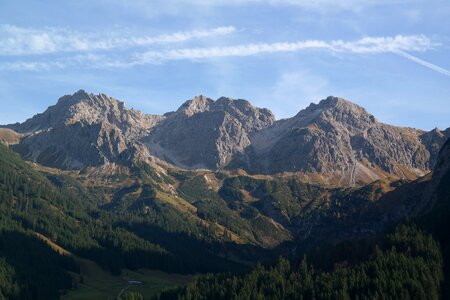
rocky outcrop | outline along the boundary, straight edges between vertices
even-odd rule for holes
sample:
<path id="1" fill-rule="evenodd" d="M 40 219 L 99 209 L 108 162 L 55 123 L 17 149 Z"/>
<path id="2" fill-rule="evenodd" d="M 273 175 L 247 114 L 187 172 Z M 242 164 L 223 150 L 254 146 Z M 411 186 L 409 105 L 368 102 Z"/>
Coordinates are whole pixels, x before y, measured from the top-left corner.
<path id="1" fill-rule="evenodd" d="M 44 113 L 37 115 L 21 124 L 14 124 L 9 127 L 25 135 L 20 144 L 14 147 L 25 158 L 49 166 L 64 169 L 81 169 L 87 166 L 99 166 L 107 163 L 116 162 L 124 152 L 137 142 L 143 136 L 148 135 L 152 128 L 165 117 L 160 116 L 146 115 L 139 111 L 126 109 L 124 103 L 103 94 L 97 95 L 89 94 L 82 90 L 72 95 L 67 95 L 59 99 L 57 104 L 48 108 Z"/>
<path id="2" fill-rule="evenodd" d="M 423 133 L 420 137 L 421 140 L 430 154 L 428 166 L 430 170 L 436 165 L 441 147 L 450 136 L 450 128 L 446 129 L 447 130 L 442 131 L 436 128 L 428 132 Z"/>
<path id="3" fill-rule="evenodd" d="M 392 126 L 380 122 L 363 108 L 342 98 L 330 97 L 308 107 L 292 118 L 276 121 L 270 110 L 257 108 L 245 100 L 235 100 L 224 97 L 214 100 L 201 95 L 187 101 L 176 111 L 168 113 L 163 116 L 145 114 L 132 109 L 128 110 L 122 102 L 103 94 L 93 95 L 81 90 L 76 93 L 60 98 L 57 104 L 21 124 L 6 126 L 20 135 L 20 143 L 13 147 L 25 158 L 49 166 L 65 169 L 82 169 L 88 166 L 98 166 L 109 164 L 129 165 L 130 161 L 144 160 L 151 163 L 168 164 L 187 169 L 206 169 L 213 170 L 242 168 L 251 173 L 264 174 L 294 173 L 309 181 L 325 182 L 337 185 L 345 185 L 372 181 L 385 177 L 392 177 L 413 179 L 428 173 L 436 163 L 440 147 L 450 135 L 450 129 L 443 131 L 436 129 L 429 132 L 415 129 Z"/>
<path id="4" fill-rule="evenodd" d="M 440 184 L 443 184 L 444 178 L 448 177 L 447 178 L 447 182 L 445 185 L 447 186 L 447 190 L 450 190 L 450 185 L 448 185 L 450 177 L 450 138 L 444 144 L 440 150 L 435 167 L 434 167 L 432 179 L 432 187 L 434 192 Z M 450 197 L 448 194 L 447 197 Z M 436 194 L 436 192 L 433 193 Z"/>
<path id="5" fill-rule="evenodd" d="M 267 127 L 273 124 L 275 120 L 274 116 L 269 110 L 256 108 L 245 100 L 234 100 L 223 97 L 215 101 L 204 96 L 199 96 L 186 102 L 175 112 L 166 114 L 167 118 L 159 124 L 145 142 L 152 154 L 175 165 L 189 169 L 202 168 L 215 170 L 222 168 L 228 164 L 234 156 L 243 154 L 246 147 L 250 146 L 249 134 Z"/>
<path id="6" fill-rule="evenodd" d="M 254 133 L 250 136 L 251 144 L 247 152 L 251 163 L 248 168 L 253 172 L 270 174 L 284 172 L 299 172 L 309 174 L 320 174 L 322 179 L 336 180 L 340 183 L 347 183 L 352 184 L 359 181 L 368 182 L 390 175 L 406 178 L 414 178 L 426 174 L 432 167 L 440 147 L 444 140 L 434 134 L 410 128 L 404 128 L 383 124 L 361 107 L 344 99 L 335 97 L 329 97 L 318 104 L 312 104 L 292 118 L 279 121 L 272 126 Z"/>

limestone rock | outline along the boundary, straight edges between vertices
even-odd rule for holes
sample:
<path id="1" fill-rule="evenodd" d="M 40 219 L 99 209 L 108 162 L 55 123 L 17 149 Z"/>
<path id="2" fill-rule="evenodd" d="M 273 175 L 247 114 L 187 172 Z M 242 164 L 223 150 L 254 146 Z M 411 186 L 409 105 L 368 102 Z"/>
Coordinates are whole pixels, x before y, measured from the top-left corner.
<path id="1" fill-rule="evenodd" d="M 405 128 L 388 125 L 380 122 L 363 108 L 341 98 L 329 97 L 318 104 L 312 104 L 292 118 L 279 121 L 272 126 L 253 133 L 250 137 L 251 145 L 247 152 L 250 162 L 249 169 L 256 173 L 265 173 L 269 174 L 287 172 L 317 173 L 326 178 L 337 179 L 341 183 L 353 184 L 358 181 L 369 182 L 382 177 L 393 175 L 403 178 L 413 178 L 426 174 L 433 166 L 440 147 L 444 141 L 443 137 L 412 128 Z"/>
<path id="2" fill-rule="evenodd" d="M 273 124 L 275 120 L 274 116 L 269 110 L 256 108 L 247 101 L 243 100 L 234 100 L 223 97 L 215 101 L 204 96 L 199 96 L 186 102 L 175 112 L 166 114 L 167 119 L 160 123 L 154 131 L 146 140 L 149 149 L 152 154 L 175 165 L 188 169 L 203 168 L 215 170 L 222 168 L 228 164 L 235 155 L 242 154 L 250 142 L 248 136 L 251 132 L 265 128 Z"/>
<path id="3" fill-rule="evenodd" d="M 256 107 L 246 100 L 221 97 L 215 101 L 202 95 L 185 102 L 178 110 L 162 115 L 149 115 L 125 107 L 124 103 L 103 94 L 95 95 L 81 90 L 74 94 L 64 96 L 53 106 L 23 123 L 8 125 L 8 138 L 14 132 L 14 148 L 26 159 L 49 166 L 64 169 L 80 169 L 108 164 L 130 165 L 132 161 L 146 161 L 153 164 L 172 165 L 185 169 L 234 170 L 239 168 L 255 174 L 295 174 L 306 180 L 337 185 L 352 185 L 359 182 L 371 182 L 380 178 L 391 177 L 414 179 L 429 172 L 436 163 L 440 147 L 450 135 L 450 128 L 444 131 L 437 129 L 427 132 L 422 130 L 392 126 L 380 122 L 363 108 L 344 99 L 331 96 L 302 110 L 294 117 L 277 121 L 269 110 Z"/>
<path id="4" fill-rule="evenodd" d="M 61 97 L 56 105 L 50 107 L 44 112 L 35 116 L 21 124 L 14 124 L 9 127 L 25 135 L 20 144 L 14 147 L 25 158 L 49 166 L 64 169 L 81 169 L 87 166 L 98 166 L 118 160 L 119 156 L 140 138 L 148 134 L 153 127 L 165 117 L 161 116 L 146 115 L 139 111 L 126 109 L 124 103 L 103 94 L 97 95 L 89 94 L 82 90 L 74 94 Z"/>

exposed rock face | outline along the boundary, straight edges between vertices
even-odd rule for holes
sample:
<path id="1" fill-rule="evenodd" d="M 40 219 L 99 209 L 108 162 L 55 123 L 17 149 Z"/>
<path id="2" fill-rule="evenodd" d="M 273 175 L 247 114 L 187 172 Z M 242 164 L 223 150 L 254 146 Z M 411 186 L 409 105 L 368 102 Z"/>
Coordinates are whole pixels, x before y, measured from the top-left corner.
<path id="1" fill-rule="evenodd" d="M 433 178 L 432 178 L 434 185 L 434 187 L 438 185 L 446 175 L 447 177 L 449 173 L 450 175 L 450 139 L 448 139 L 444 144 L 441 149 L 437 158 L 437 162 L 433 171 Z"/>
<path id="2" fill-rule="evenodd" d="M 420 137 L 421 141 L 425 146 L 430 154 L 429 163 L 429 169 L 432 169 L 436 165 L 441 147 L 450 136 L 450 128 L 443 131 L 441 131 L 437 128 L 436 128 L 428 132 L 423 133 Z"/>
<path id="3" fill-rule="evenodd" d="M 355 104 L 340 98 L 329 97 L 318 104 L 312 104 L 292 118 L 279 121 L 272 126 L 254 133 L 250 136 L 251 144 L 248 153 L 251 163 L 249 167 L 253 172 L 264 173 L 291 172 L 316 173 L 320 174 L 326 178 L 334 178 L 350 184 L 360 181 L 368 182 L 384 176 L 387 173 L 401 177 L 410 178 L 423 175 L 431 169 L 444 138 L 436 133 L 427 133 L 416 129 L 397 127 L 384 124 L 378 121 L 364 109 Z"/>
<path id="4" fill-rule="evenodd" d="M 301 174 L 314 181 L 327 182 L 340 185 L 368 182 L 388 176 L 412 178 L 426 174 L 435 165 L 441 145 L 450 135 L 450 129 L 441 132 L 437 129 L 427 132 L 410 128 L 402 128 L 381 123 L 361 107 L 341 98 L 329 97 L 318 104 L 312 104 L 292 118 L 277 121 L 269 110 L 255 107 L 245 100 L 235 100 L 223 97 L 215 101 L 204 96 L 199 96 L 184 103 L 177 111 L 168 113 L 163 116 L 147 115 L 135 110 L 127 110 L 123 103 L 104 94 L 94 95 L 82 91 L 60 98 L 57 104 L 21 124 L 6 126 L 20 134 L 21 142 L 13 147 L 25 158 L 49 166 L 65 169 L 82 169 L 88 166 L 99 166 L 112 163 L 127 164 L 131 161 L 142 160 L 153 162 L 166 162 L 182 168 L 191 169 L 203 168 L 212 170 L 241 167 L 253 173 L 271 174 L 290 172 Z"/>
<path id="5" fill-rule="evenodd" d="M 161 116 L 145 115 L 139 111 L 126 109 L 124 103 L 103 94 L 97 95 L 89 94 L 81 90 L 73 95 L 68 95 L 59 99 L 57 104 L 48 108 L 44 113 L 37 115 L 23 123 L 9 126 L 15 130 L 24 134 L 22 142 L 14 148 L 25 158 L 49 166 L 65 169 L 81 169 L 87 166 L 97 166 L 112 162 L 116 162 L 123 153 L 141 137 L 148 134 L 152 127 L 165 118 Z"/>
<path id="6" fill-rule="evenodd" d="M 203 168 L 216 170 L 227 165 L 235 155 L 244 153 L 244 149 L 250 144 L 248 136 L 251 132 L 263 129 L 275 122 L 273 114 L 268 109 L 260 109 L 253 106 L 246 100 L 234 100 L 223 97 L 215 101 L 203 96 L 199 96 L 186 102 L 175 112 L 167 114 L 167 119 L 162 122 L 149 137 L 146 142 L 152 154 L 173 164 L 186 168 Z"/>

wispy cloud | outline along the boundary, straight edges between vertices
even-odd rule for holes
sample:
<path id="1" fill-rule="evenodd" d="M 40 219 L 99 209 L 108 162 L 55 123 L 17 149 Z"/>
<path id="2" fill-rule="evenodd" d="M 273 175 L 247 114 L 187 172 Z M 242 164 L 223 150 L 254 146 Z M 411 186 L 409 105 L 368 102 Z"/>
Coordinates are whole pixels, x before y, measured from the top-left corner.
<path id="1" fill-rule="evenodd" d="M 397 54 L 410 60 L 416 63 L 426 67 L 437 72 L 450 77 L 450 71 L 431 63 L 423 60 L 417 57 L 403 51 L 396 51 Z"/>
<path id="2" fill-rule="evenodd" d="M 200 30 L 184 31 L 153 36 L 144 35 L 136 36 L 120 32 L 112 33 L 84 33 L 70 30 L 63 28 L 57 28 L 51 27 L 38 29 L 19 27 L 11 25 L 0 25 L 0 55 L 10 56 L 31 55 L 56 53 L 61 52 L 73 52 L 103 50 L 148 46 L 158 44 L 167 44 L 185 42 L 190 40 L 211 37 L 221 36 L 233 33 L 236 29 L 232 26 L 220 27 L 204 30 Z"/>
<path id="3" fill-rule="evenodd" d="M 13 62 L 8 62 L 0 64 L 0 70 L 19 71 L 46 71 L 54 69 L 61 69 L 69 67 L 69 65 L 67 62 L 57 61 L 52 62 L 48 61 L 41 61 L 43 62 L 33 61 L 29 62 L 23 61 L 15 61 Z"/>
<path id="4" fill-rule="evenodd" d="M 423 35 L 398 35 L 391 37 L 366 37 L 353 41 L 334 40 L 330 41 L 320 40 L 309 40 L 293 42 L 269 43 L 255 43 L 218 47 L 187 48 L 139 52 L 124 57 L 120 54 L 98 54 L 88 53 L 76 55 L 62 59 L 37 61 L 17 61 L 0 64 L 0 70 L 12 70 L 17 71 L 22 70 L 33 71 L 72 67 L 97 68 L 127 68 L 140 65 L 159 64 L 169 61 L 182 60 L 191 60 L 196 61 L 224 57 L 243 57 L 275 53 L 298 52 L 306 50 L 314 51 L 323 51 L 338 54 L 349 54 L 372 55 L 386 53 L 395 53 L 412 61 L 445 75 L 450 76 L 450 71 L 416 57 L 406 52 L 424 52 L 440 45 Z M 235 27 L 220 27 L 210 31 L 194 31 L 156 37 L 138 41 L 131 39 L 120 44 L 147 45 L 154 43 L 169 43 L 212 34 L 225 34 L 233 31 Z M 107 46 L 111 48 L 118 47 L 118 42 L 113 46 Z"/>
<path id="5" fill-rule="evenodd" d="M 146 64 L 157 63 L 168 60 L 201 59 L 218 57 L 249 56 L 268 53 L 293 52 L 297 52 L 308 49 L 317 50 L 327 50 L 331 52 L 339 53 L 375 54 L 402 51 L 426 51 L 438 45 L 425 36 L 421 35 L 416 35 L 406 36 L 398 35 L 393 37 L 365 37 L 359 40 L 351 41 L 333 40 L 335 41 L 310 40 L 294 42 L 274 43 L 259 43 L 220 47 L 198 48 L 192 48 L 162 51 L 150 51 L 140 54 L 135 55 L 132 61 L 129 62 L 130 65 L 139 64 Z"/>

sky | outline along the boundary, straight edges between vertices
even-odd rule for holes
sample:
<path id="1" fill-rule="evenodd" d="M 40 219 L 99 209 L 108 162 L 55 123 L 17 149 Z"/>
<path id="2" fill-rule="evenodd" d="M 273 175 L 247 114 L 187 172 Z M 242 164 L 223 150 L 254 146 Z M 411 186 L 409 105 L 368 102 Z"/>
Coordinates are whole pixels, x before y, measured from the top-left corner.
<path id="1" fill-rule="evenodd" d="M 222 96 L 246 99 L 259 107 L 270 108 L 278 119 L 294 116 L 298 111 L 331 95 L 342 97 L 363 106 L 379 120 L 387 123 L 430 130 L 436 127 L 443 129 L 450 127 L 450 1 L 446 0 L 167 0 L 65 0 L 0 0 L 0 124 L 21 122 L 55 104 L 58 98 L 81 89 L 97 94 L 104 93 L 125 102 L 127 107 L 158 115 L 177 109 L 183 102 L 197 95 L 204 95 L 216 99 Z"/>

